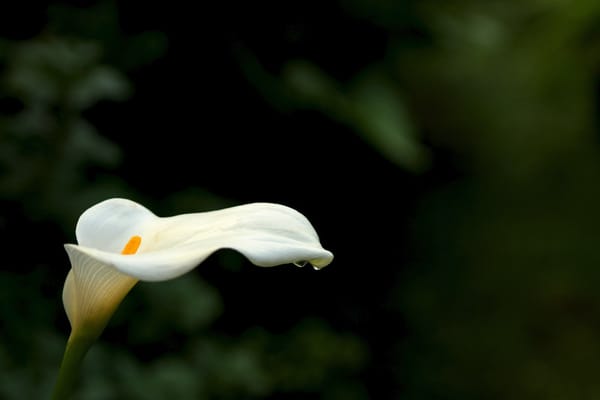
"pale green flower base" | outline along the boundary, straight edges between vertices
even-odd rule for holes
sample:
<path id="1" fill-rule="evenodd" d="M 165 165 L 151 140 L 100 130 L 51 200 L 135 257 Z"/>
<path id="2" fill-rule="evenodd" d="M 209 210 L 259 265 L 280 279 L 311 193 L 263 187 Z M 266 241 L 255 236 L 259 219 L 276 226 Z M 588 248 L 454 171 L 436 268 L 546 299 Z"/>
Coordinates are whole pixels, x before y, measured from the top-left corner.
<path id="1" fill-rule="evenodd" d="M 68 340 L 59 372 L 52 396 L 50 400 L 67 400 L 71 395 L 78 377 L 82 361 L 88 351 L 97 338 L 94 336 L 89 336 L 73 335 L 73 332 Z"/>

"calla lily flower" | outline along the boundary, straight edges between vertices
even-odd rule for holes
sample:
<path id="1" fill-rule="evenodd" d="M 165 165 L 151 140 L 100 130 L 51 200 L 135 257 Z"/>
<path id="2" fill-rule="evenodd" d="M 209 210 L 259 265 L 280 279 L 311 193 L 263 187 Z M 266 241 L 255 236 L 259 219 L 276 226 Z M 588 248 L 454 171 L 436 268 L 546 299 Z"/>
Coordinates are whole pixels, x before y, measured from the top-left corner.
<path id="1" fill-rule="evenodd" d="M 187 214 L 163 218 L 157 216 L 141 205 L 129 200 L 116 198 L 104 201 L 89 208 L 80 216 L 76 228 L 77 244 L 65 244 L 72 267 L 67 276 L 63 291 L 63 302 L 72 330 L 63 361 L 66 370 L 79 363 L 93 341 L 97 338 L 124 297 L 138 281 L 160 281 L 173 279 L 190 271 L 219 249 L 233 249 L 242 254 L 255 265 L 267 267 L 290 263 L 301 265 L 309 263 L 319 270 L 333 260 L 333 254 L 323 248 L 313 227 L 301 213 L 283 205 L 268 203 L 253 203 L 210 212 Z M 71 347 L 74 356 L 67 357 Z"/>
<path id="2" fill-rule="evenodd" d="M 217 250 L 227 248 L 238 251 L 256 265 L 267 267 L 290 263 L 301 265 L 307 262 L 319 269 L 332 262 L 333 254 L 321 247 L 316 231 L 302 214 L 288 207 L 270 203 L 254 203 L 210 212 L 187 214 L 164 218 L 159 217 L 138 203 L 124 199 L 110 199 L 91 207 L 82 214 L 76 226 L 77 245 L 69 244 L 64 245 L 73 266 L 66 279 L 63 295 L 64 306 L 73 329 L 101 329 L 122 299 L 138 280 L 149 281 L 161 281 L 176 278 L 190 271 Z"/>

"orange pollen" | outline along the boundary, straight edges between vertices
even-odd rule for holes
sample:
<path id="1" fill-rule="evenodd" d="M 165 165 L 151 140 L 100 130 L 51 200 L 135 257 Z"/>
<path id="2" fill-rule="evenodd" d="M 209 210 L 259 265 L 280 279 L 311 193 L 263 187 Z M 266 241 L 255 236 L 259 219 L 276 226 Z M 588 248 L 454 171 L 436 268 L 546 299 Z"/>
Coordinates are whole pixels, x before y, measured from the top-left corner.
<path id="1" fill-rule="evenodd" d="M 142 238 L 137 235 L 133 235 L 129 240 L 121 252 L 122 255 L 132 255 L 136 253 L 141 243 Z"/>

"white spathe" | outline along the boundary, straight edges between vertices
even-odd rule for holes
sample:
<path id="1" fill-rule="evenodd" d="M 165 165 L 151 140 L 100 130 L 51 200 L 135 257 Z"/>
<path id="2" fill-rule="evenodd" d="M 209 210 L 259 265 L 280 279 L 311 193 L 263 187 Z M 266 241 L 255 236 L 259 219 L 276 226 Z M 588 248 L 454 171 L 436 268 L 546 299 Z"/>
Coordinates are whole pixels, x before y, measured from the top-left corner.
<path id="1" fill-rule="evenodd" d="M 255 203 L 202 213 L 185 214 L 163 218 L 157 216 L 141 205 L 130 200 L 114 198 L 104 201 L 91 207 L 82 214 L 76 226 L 77 245 L 69 244 L 64 245 L 73 266 L 67 277 L 63 291 L 63 303 L 73 329 L 80 328 L 101 330 L 126 294 L 138 280 L 149 281 L 160 281 L 176 278 L 190 271 L 217 250 L 226 248 L 238 251 L 256 265 L 266 267 L 290 263 L 308 262 L 318 269 L 328 265 L 333 259 L 333 254 L 322 247 L 316 232 L 308 220 L 299 212 L 283 205 L 268 203 Z M 141 243 L 135 254 L 120 254 L 124 247 L 134 235 L 141 237 Z"/>

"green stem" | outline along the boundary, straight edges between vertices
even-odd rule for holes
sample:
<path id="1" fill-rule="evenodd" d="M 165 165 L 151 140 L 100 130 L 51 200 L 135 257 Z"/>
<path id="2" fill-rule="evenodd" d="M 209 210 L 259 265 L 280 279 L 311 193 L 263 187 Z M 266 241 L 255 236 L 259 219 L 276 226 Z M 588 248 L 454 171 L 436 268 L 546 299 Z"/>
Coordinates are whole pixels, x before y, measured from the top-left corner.
<path id="1" fill-rule="evenodd" d="M 72 332 L 68 340 L 53 393 L 51 400 L 66 400 L 70 397 L 79 374 L 80 367 L 85 355 L 97 338 L 95 337 L 76 335 Z"/>

